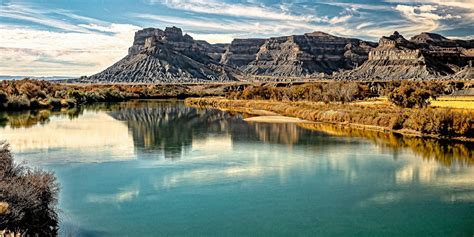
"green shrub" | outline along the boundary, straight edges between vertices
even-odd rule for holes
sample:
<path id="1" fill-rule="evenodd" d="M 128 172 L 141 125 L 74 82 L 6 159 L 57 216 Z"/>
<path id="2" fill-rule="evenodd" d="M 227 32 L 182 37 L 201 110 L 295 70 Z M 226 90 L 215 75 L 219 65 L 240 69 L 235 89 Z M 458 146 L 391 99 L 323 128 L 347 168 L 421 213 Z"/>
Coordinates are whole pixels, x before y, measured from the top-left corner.
<path id="1" fill-rule="evenodd" d="M 77 104 L 81 104 L 87 102 L 84 91 L 78 90 L 68 90 L 67 93 L 67 98 L 75 100 Z"/>

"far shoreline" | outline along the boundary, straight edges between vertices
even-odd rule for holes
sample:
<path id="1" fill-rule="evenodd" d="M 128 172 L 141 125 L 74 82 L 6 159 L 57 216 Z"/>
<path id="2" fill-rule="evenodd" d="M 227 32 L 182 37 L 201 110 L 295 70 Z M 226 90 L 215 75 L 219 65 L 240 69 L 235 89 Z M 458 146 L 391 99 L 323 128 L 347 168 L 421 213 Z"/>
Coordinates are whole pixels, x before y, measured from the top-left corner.
<path id="1" fill-rule="evenodd" d="M 264 103 L 268 101 L 254 101 L 230 100 L 222 98 L 209 97 L 207 98 L 189 98 L 185 99 L 185 105 L 198 108 L 209 108 L 232 112 L 243 113 L 251 116 L 252 119 L 243 119 L 248 122 L 271 122 L 268 118 L 273 116 L 279 118 L 280 122 L 319 124 L 327 124 L 362 130 L 376 131 L 381 132 L 399 134 L 405 136 L 427 138 L 433 138 L 441 140 L 453 140 L 465 142 L 474 142 L 474 137 L 458 136 L 445 136 L 438 134 L 427 134 L 411 129 L 392 129 L 388 127 L 364 124 L 345 122 L 318 121 L 308 120 L 299 116 L 294 113 L 283 114 L 276 109 L 275 110 L 262 108 L 269 108 L 265 106 L 259 106 L 259 103 Z M 242 102 L 247 102 L 252 103 L 252 106 L 243 107 L 241 106 Z M 280 106 L 284 106 L 285 102 L 273 102 L 272 103 L 279 103 L 274 107 Z M 218 106 L 219 102 L 223 102 L 227 106 Z M 300 122 L 296 122 L 295 118 L 300 120 Z M 235 107 L 231 106 L 235 103 Z M 269 116 L 268 114 L 273 114 Z"/>

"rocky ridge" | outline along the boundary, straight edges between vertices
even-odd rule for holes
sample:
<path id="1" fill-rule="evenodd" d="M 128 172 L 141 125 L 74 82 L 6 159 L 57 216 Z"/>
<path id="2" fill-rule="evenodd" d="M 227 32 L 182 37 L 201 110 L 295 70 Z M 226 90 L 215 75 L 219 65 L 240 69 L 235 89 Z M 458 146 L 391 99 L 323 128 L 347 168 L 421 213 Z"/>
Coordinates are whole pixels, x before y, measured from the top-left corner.
<path id="1" fill-rule="evenodd" d="M 247 75 L 258 75 L 280 77 L 309 77 L 314 76 L 320 73 L 330 74 L 341 69 L 352 69 L 367 60 L 369 51 L 377 44 L 356 39 L 338 37 L 321 32 L 314 32 L 300 35 L 277 37 L 261 40 L 234 40 L 224 54 L 222 63 L 236 67 L 241 70 Z"/>
<path id="2" fill-rule="evenodd" d="M 164 31 L 159 29 L 151 28 L 146 28 L 135 33 L 133 45 L 129 48 L 128 55 L 102 72 L 82 80 L 92 82 L 148 83 L 165 82 L 193 82 L 202 80 L 209 81 L 233 81 L 240 72 L 231 67 L 219 63 L 220 58 L 224 51 L 224 46 L 212 45 L 204 41 L 198 41 L 186 34 L 183 35 L 181 29 L 174 27 L 167 27 Z"/>
<path id="3" fill-rule="evenodd" d="M 447 78 L 472 79 L 472 75 L 471 70 L 474 59 L 474 41 L 452 40 L 444 37 L 438 34 L 430 33 L 422 33 L 412 37 L 409 41 L 397 32 L 390 36 L 381 38 L 377 47 L 370 51 L 368 60 L 360 66 L 353 70 L 341 73 L 336 76 L 340 79 L 383 79 L 387 80 L 398 79 L 434 79 L 446 77 Z"/>
<path id="4" fill-rule="evenodd" d="M 136 32 L 133 44 L 129 49 L 128 55 L 102 72 L 86 78 L 80 78 L 80 82 L 97 82 L 152 83 L 165 82 L 169 83 L 249 80 L 264 76 L 268 80 L 276 80 L 283 78 L 321 78 L 348 79 L 427 79 L 444 77 L 451 78 L 472 79 L 472 61 L 474 61 L 474 40 L 452 40 L 433 33 L 422 33 L 407 40 L 397 32 L 387 37 L 383 37 L 376 43 L 350 38 L 337 37 L 323 32 L 316 32 L 304 34 L 263 39 L 235 39 L 229 44 L 210 44 L 205 41 L 195 40 L 190 36 L 182 33 L 181 29 L 174 27 L 164 29 L 148 28 Z"/>

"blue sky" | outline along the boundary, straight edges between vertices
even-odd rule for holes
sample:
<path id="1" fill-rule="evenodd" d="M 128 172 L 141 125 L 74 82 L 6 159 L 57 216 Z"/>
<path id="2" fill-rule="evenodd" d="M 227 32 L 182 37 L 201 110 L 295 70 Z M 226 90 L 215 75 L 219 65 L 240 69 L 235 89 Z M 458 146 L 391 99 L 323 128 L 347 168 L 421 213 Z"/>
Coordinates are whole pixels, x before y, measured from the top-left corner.
<path id="1" fill-rule="evenodd" d="M 229 42 L 234 38 L 265 37 L 298 34 L 315 31 L 322 31 L 341 36 L 348 36 L 375 41 L 382 35 L 388 35 L 397 30 L 407 37 L 423 32 L 436 32 L 452 38 L 474 38 L 474 0 L 424 0 L 410 1 L 406 0 L 346 1 L 341 0 L 303 1 L 270 0 L 262 1 L 250 0 L 246 1 L 184 0 L 98 0 L 94 1 L 78 0 L 54 0 L 18 1 L 0 0 L 0 75 L 51 76 L 55 75 L 68 76 L 90 75 L 99 72 L 126 55 L 127 49 L 132 43 L 134 31 L 144 27 L 155 27 L 162 28 L 173 25 L 181 28 L 196 39 L 206 40 L 213 43 L 220 42 Z"/>

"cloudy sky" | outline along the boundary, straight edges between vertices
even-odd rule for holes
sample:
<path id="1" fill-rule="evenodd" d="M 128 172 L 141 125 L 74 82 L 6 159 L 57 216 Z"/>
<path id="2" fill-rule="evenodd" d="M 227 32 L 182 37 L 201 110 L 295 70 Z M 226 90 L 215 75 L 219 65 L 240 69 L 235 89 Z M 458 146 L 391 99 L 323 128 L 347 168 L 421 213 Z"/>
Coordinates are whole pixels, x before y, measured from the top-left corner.
<path id="1" fill-rule="evenodd" d="M 246 1 L 182 0 L 54 0 L 19 1 L 0 0 L 0 75 L 49 76 L 71 76 L 90 75 L 100 71 L 126 55 L 127 49 L 132 43 L 134 31 L 144 27 L 155 27 L 162 28 L 173 25 L 181 28 L 196 39 L 202 39 L 213 43 L 220 42 L 229 42 L 234 38 L 281 36 L 316 31 L 322 31 L 341 36 L 348 36 L 375 41 L 382 35 L 388 35 L 397 30 L 407 37 L 422 32 L 437 32 L 449 37 L 462 38 L 474 38 L 474 0 L 362 0 L 358 1 L 342 0 L 289 1 L 285 0 Z"/>

